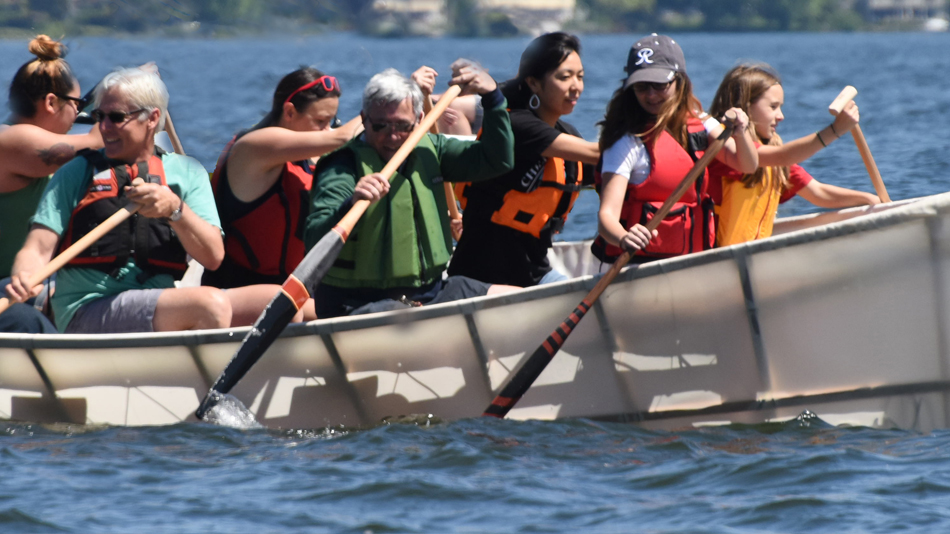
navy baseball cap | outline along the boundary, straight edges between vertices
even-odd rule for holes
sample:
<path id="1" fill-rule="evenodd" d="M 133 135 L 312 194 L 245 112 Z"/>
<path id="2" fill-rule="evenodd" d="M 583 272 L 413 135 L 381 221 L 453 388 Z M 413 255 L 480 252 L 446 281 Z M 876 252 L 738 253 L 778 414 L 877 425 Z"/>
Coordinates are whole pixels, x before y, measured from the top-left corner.
<path id="1" fill-rule="evenodd" d="M 628 56 L 627 65 L 625 69 L 628 75 L 623 87 L 625 89 L 637 82 L 666 83 L 672 81 L 677 72 L 686 72 L 685 58 L 681 48 L 672 38 L 654 33 L 649 36 L 641 38 L 632 46 Z"/>

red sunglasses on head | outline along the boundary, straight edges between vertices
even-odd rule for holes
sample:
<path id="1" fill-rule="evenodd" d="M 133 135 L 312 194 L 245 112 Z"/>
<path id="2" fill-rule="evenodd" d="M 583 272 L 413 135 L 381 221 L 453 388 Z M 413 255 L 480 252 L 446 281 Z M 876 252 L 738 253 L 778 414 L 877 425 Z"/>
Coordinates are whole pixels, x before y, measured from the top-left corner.
<path id="1" fill-rule="evenodd" d="M 339 84 L 336 78 L 332 76 L 324 75 L 317 79 L 302 86 L 291 93 L 286 99 L 284 103 L 290 102 L 290 101 L 294 96 L 303 91 L 309 89 L 318 85 L 322 85 L 322 87 L 326 93 L 330 93 L 335 90 L 341 92 Z"/>

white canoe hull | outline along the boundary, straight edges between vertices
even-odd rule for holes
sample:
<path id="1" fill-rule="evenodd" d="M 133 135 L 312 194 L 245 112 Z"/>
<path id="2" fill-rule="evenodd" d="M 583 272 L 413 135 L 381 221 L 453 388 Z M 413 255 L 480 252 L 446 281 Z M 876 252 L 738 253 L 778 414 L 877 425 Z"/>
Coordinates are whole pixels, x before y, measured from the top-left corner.
<path id="1" fill-rule="evenodd" d="M 919 429 L 950 428 L 950 342 L 947 325 L 950 289 L 950 194 L 874 209 L 858 209 L 793 219 L 777 224 L 777 231 L 795 230 L 770 239 L 626 269 L 583 321 L 509 418 L 589 417 L 666 428 L 733 422 L 752 423 L 793 418 L 807 408 L 829 423 Z M 564 283 L 414 310 L 292 325 L 232 391 L 267 428 L 361 427 L 374 425 L 386 416 L 430 413 L 444 420 L 479 416 L 526 354 L 530 354 L 597 282 L 588 275 Z M 120 425 L 160 425 L 192 420 L 199 401 L 229 360 L 248 329 L 102 336 L 28 336 L 0 334 L 0 419 Z M 583 244 L 560 245 L 559 262 L 576 272 L 597 271 Z"/>

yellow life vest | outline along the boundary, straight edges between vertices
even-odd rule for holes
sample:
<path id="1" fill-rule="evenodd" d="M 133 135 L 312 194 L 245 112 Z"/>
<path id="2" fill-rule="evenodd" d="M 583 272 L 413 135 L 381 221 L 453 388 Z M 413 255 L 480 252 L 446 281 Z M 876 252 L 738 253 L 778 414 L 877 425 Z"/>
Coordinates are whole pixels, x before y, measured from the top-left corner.
<path id="1" fill-rule="evenodd" d="M 722 178 L 722 202 L 719 212 L 719 221 L 717 233 L 717 246 L 727 246 L 771 236 L 775 219 L 783 190 L 781 182 L 776 179 L 771 167 L 766 167 L 763 180 L 751 187 L 746 187 L 741 181 Z"/>

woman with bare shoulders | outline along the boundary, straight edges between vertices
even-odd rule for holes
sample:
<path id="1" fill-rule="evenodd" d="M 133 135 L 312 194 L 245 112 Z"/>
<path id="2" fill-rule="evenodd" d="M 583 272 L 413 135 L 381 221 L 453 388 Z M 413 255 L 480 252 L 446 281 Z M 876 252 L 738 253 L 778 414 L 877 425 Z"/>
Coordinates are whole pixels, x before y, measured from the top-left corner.
<path id="1" fill-rule="evenodd" d="M 9 88 L 9 105 L 12 113 L 6 124 L 0 126 L 0 278 L 8 277 L 14 256 L 23 244 L 29 228 L 29 220 L 50 177 L 58 168 L 73 158 L 78 151 L 87 148 L 101 148 L 103 144 L 98 128 L 92 128 L 88 134 L 68 135 L 82 104 L 80 97 L 80 86 L 64 58 L 66 51 L 65 46 L 41 34 L 30 42 L 29 51 L 37 57 L 19 68 Z"/>
<path id="2" fill-rule="evenodd" d="M 318 157 L 337 148 L 353 137 L 361 125 L 358 117 L 338 129 L 330 129 L 337 113 L 341 91 L 337 79 L 314 68 L 300 68 L 285 76 L 278 84 L 274 94 L 271 111 L 254 127 L 235 136 L 221 154 L 212 178 L 212 185 L 225 236 L 225 260 L 218 270 L 205 272 L 201 283 L 225 289 L 232 305 L 232 326 L 252 324 L 277 292 L 279 287 L 304 256 L 303 223 L 309 205 L 313 165 Z M 311 300 L 294 320 L 309 320 L 315 318 Z"/>
<path id="3" fill-rule="evenodd" d="M 14 258 L 24 242 L 30 227 L 30 221 L 51 175 L 61 166 L 73 158 L 78 151 L 87 148 L 101 148 L 103 143 L 97 127 L 87 134 L 67 135 L 84 103 L 80 99 L 80 86 L 64 58 L 66 51 L 65 45 L 41 34 L 29 43 L 29 52 L 36 56 L 18 69 L 9 88 L 10 117 L 0 128 L 0 280 L 0 288 L 7 284 Z M 55 333 L 55 328 L 46 318 L 26 304 L 15 304 L 1 316 L 0 332 Z"/>

